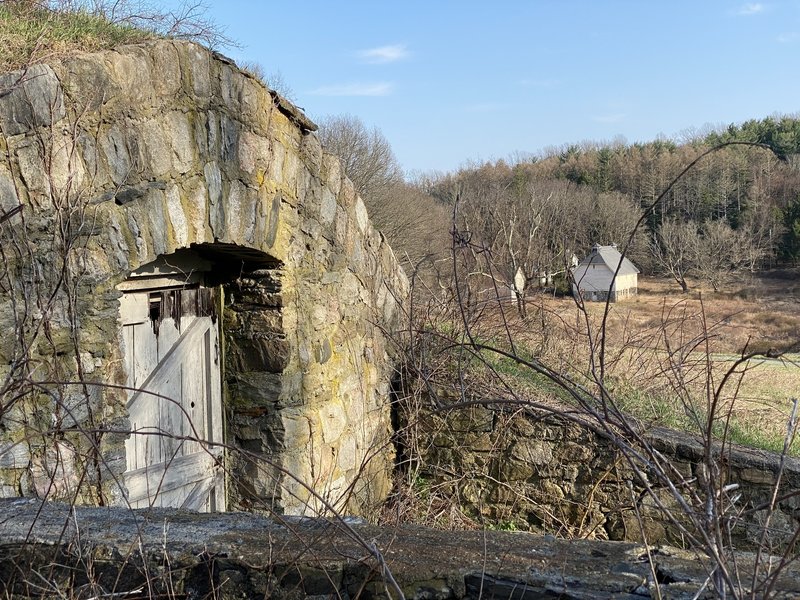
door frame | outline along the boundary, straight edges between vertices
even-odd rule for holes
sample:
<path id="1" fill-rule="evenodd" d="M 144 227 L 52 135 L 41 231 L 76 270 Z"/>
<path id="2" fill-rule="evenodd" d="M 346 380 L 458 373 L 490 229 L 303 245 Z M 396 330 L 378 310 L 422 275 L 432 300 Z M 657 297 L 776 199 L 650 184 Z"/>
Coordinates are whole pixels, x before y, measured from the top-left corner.
<path id="1" fill-rule="evenodd" d="M 212 325 L 216 330 L 216 346 L 211 348 L 209 352 L 216 352 L 216 356 L 205 355 L 211 384 L 217 388 L 206 406 L 206 421 L 203 428 L 203 433 L 210 445 L 202 444 L 208 460 L 197 460 L 209 468 L 218 470 L 218 474 L 211 476 L 204 490 L 213 489 L 208 508 L 213 512 L 227 511 L 227 479 L 225 471 L 226 454 L 224 450 L 225 434 L 225 412 L 223 408 L 223 338 L 221 313 L 222 287 L 205 285 L 206 275 L 213 267 L 213 263 L 203 259 L 193 253 L 163 256 L 131 273 L 128 279 L 118 285 L 117 289 L 123 293 L 122 304 L 126 295 L 151 293 L 175 290 L 206 289 L 211 290 L 212 316 Z M 143 484 L 147 490 L 151 487 L 146 469 L 131 469 L 126 445 L 126 469 L 122 477 L 128 482 L 144 476 L 147 481 Z M 172 468 L 192 471 L 188 464 L 191 460 L 175 457 L 166 464 L 161 476 Z M 181 506 L 190 505 L 202 491 L 199 485 L 188 496 Z M 130 406 L 142 393 L 129 389 L 126 406 Z M 192 321 L 181 335 L 191 335 L 192 326 L 199 321 Z M 148 497 L 152 500 L 157 496 L 145 496 L 130 502 L 140 503 Z M 121 305 L 120 322 L 124 328 L 123 309 Z M 170 360 L 169 351 L 160 362 Z M 142 382 L 136 382 L 140 387 L 148 380 L 149 376 Z M 168 493 L 168 489 L 159 489 L 159 493 Z M 130 383 L 130 376 L 126 367 L 125 371 Z M 157 476 L 159 471 L 154 471 L 151 476 Z M 181 330 L 180 322 L 175 326 Z M 190 456 L 202 454 L 198 452 Z"/>

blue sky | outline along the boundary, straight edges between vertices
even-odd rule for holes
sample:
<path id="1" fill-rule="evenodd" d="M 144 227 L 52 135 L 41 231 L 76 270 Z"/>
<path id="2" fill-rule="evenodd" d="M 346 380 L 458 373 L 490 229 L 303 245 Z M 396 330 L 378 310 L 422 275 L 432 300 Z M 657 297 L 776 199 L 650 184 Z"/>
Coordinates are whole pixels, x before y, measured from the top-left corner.
<path id="1" fill-rule="evenodd" d="M 663 137 L 679 137 L 689 130 L 774 115 L 800 113 L 800 0 L 752 2 L 663 0 L 416 1 L 282 1 L 208 0 L 209 16 L 243 47 L 223 50 L 234 60 L 260 63 L 267 74 L 279 72 L 298 103 L 312 119 L 346 112 L 382 129 L 407 173 L 454 169 L 468 161 L 507 158 L 517 152 L 535 153 L 549 147 L 584 141 L 610 141 L 621 136 L 629 143 Z"/>

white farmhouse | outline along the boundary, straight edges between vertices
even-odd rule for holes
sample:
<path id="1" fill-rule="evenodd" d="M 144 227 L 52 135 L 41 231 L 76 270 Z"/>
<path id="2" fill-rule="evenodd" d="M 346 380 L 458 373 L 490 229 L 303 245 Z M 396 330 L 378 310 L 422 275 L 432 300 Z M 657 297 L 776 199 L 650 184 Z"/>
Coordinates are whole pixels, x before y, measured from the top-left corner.
<path id="1" fill-rule="evenodd" d="M 586 301 L 604 301 L 608 298 L 610 290 L 610 301 L 616 301 L 637 294 L 639 269 L 630 261 L 622 256 L 614 244 L 607 246 L 595 244 L 590 252 L 573 270 L 573 294 L 581 296 Z M 619 266 L 615 279 L 614 274 Z"/>

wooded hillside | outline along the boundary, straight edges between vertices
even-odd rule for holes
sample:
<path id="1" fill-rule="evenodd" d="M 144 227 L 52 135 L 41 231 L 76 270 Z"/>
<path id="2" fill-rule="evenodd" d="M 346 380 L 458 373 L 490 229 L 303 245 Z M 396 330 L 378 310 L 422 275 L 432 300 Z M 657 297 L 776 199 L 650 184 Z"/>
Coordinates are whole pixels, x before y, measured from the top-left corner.
<path id="1" fill-rule="evenodd" d="M 414 185 L 448 208 L 459 198 L 459 228 L 469 232 L 471 240 L 489 250 L 503 279 L 509 283 L 520 268 L 530 283 L 548 274 L 563 272 L 574 255 L 581 257 L 595 243 L 625 245 L 636 222 L 689 164 L 698 160 L 647 214 L 646 219 L 628 250 L 628 255 L 645 273 L 671 276 L 686 291 L 686 277 L 698 278 L 716 289 L 734 274 L 796 263 L 800 257 L 800 120 L 792 116 L 749 121 L 679 143 L 667 140 L 630 144 L 572 144 L 514 164 L 502 160 L 467 166 L 455 172 L 420 177 Z M 404 231 L 405 238 L 391 241 L 401 249 L 408 244 L 419 247 L 413 240 L 413 231 Z M 449 231 L 449 222 L 441 224 L 443 233 Z"/>

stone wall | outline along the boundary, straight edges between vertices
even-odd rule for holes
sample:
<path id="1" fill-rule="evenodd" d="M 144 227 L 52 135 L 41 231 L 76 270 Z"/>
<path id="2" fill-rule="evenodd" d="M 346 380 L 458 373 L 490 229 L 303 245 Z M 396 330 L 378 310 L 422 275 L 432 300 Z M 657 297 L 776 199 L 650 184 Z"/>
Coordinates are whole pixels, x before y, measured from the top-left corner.
<path id="1" fill-rule="evenodd" d="M 223 313 L 224 388 L 230 507 L 273 508 L 295 514 L 321 508 L 303 482 L 336 507 L 359 514 L 387 495 L 392 459 L 388 399 L 394 352 L 390 337 L 397 329 L 408 284 L 383 236 L 371 226 L 366 210 L 336 158 L 324 152 L 310 122 L 300 111 L 219 55 L 189 42 L 156 41 L 96 54 L 78 54 L 0 77 L 0 246 L 0 382 L 0 491 L 4 496 L 35 495 L 107 504 L 124 504 L 125 440 L 130 432 L 124 391 L 111 386 L 125 382 L 117 286 L 138 268 L 188 248 L 211 260 L 226 304 Z"/>
<path id="2" fill-rule="evenodd" d="M 438 490 L 479 523 L 484 522 L 494 527 L 584 538 L 637 541 L 681 545 L 685 541 L 675 525 L 668 520 L 620 452 L 608 439 L 571 421 L 534 412 L 475 406 L 434 413 L 425 410 L 412 428 L 413 448 L 405 448 L 407 458 L 414 460 L 417 476 L 426 488 Z M 769 503 L 781 457 L 767 452 L 743 448 L 729 448 L 717 458 L 724 484 L 739 484 L 728 496 L 741 495 L 731 513 L 732 539 L 738 547 L 751 548 L 759 542 L 765 511 L 752 510 Z M 702 444 L 691 435 L 655 427 L 646 433 L 651 444 L 676 468 L 675 482 L 685 481 L 697 491 L 697 481 L 704 477 Z M 800 501 L 794 493 L 800 486 L 800 459 L 787 458 L 781 485 L 777 509 L 771 518 L 768 542 L 778 549 L 800 529 Z M 665 485 L 644 469 L 644 474 L 661 503 L 689 527 L 689 522 Z M 707 509 L 703 503 L 693 506 L 698 512 Z"/>
<path id="3" fill-rule="evenodd" d="M 162 597 L 232 599 L 247 598 L 400 598 L 389 574 L 407 599 L 537 599 L 594 600 L 657 598 L 676 600 L 718 598 L 708 583 L 709 563 L 694 553 L 666 547 L 648 549 L 637 543 L 558 539 L 548 536 L 492 531 L 439 531 L 413 526 L 385 529 L 364 524 L 312 519 L 271 520 L 242 513 L 203 515 L 165 509 L 134 511 L 116 508 L 79 508 L 27 500 L 0 500 L 0 594 L 16 598 Z M 797 598 L 800 593 L 800 567 L 791 560 L 773 580 L 770 598 Z M 733 557 L 742 581 L 741 596 L 748 597 L 755 556 L 741 553 Z M 762 567 L 754 597 L 763 597 L 767 558 L 762 556 Z M 381 551 L 385 568 L 367 546 Z"/>

